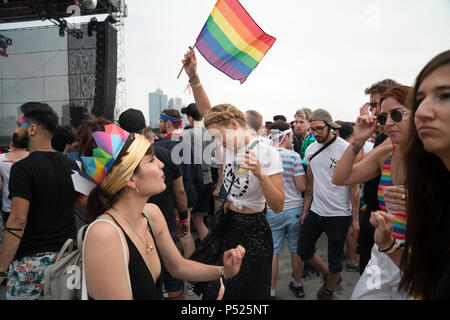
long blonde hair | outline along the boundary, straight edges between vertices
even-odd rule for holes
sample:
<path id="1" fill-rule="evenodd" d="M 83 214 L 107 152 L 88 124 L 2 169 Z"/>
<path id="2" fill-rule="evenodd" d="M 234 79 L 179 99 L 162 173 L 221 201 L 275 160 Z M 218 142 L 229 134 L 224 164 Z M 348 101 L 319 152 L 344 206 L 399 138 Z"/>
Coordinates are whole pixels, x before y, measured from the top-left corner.
<path id="1" fill-rule="evenodd" d="M 247 124 L 246 117 L 244 113 L 234 106 L 230 104 L 222 104 L 214 106 L 205 116 L 204 119 L 205 128 L 213 124 L 221 124 L 228 125 L 232 119 L 236 120 L 242 127 L 247 128 Z"/>

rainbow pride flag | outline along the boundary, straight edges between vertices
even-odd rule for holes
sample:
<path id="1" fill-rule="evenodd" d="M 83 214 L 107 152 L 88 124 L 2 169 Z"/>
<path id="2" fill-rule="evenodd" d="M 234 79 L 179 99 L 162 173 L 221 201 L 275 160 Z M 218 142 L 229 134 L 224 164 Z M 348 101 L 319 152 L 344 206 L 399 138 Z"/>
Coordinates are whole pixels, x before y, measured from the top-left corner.
<path id="1" fill-rule="evenodd" d="M 208 62 L 235 80 L 239 80 L 242 84 L 256 67 L 261 60 L 277 39 L 265 33 L 255 22 L 240 3 L 236 0 L 218 0 L 196 41 L 195 46 Z"/>

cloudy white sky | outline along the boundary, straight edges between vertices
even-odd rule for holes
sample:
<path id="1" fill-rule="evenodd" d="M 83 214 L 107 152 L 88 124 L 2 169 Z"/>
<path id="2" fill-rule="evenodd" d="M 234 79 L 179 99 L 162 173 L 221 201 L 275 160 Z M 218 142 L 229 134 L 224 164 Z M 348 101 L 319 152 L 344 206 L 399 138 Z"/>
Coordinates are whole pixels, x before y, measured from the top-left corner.
<path id="1" fill-rule="evenodd" d="M 407 85 L 412 85 L 415 77 L 422 67 L 435 55 L 450 48 L 450 0 L 352 0 L 318 0 L 314 1 L 294 0 L 240 0 L 242 4 L 265 32 L 278 39 L 244 84 L 234 81 L 213 67 L 197 52 L 199 75 L 213 105 L 226 102 L 234 104 L 243 110 L 254 109 L 261 111 L 265 120 L 270 120 L 274 114 L 285 114 L 290 121 L 299 107 L 322 108 L 329 110 L 335 119 L 352 121 L 356 119 L 358 108 L 369 99 L 362 91 L 372 83 L 385 78 L 390 78 Z M 127 102 L 130 107 L 140 107 L 148 118 L 148 92 L 154 91 L 159 87 L 171 97 L 182 97 L 185 104 L 193 102 L 193 97 L 182 93 L 188 80 L 185 74 L 176 80 L 183 56 L 188 46 L 193 44 L 215 4 L 216 0 L 128 0 L 129 14 L 125 26 L 127 82 Z"/>
<path id="2" fill-rule="evenodd" d="M 359 107 L 369 99 L 363 92 L 368 85 L 385 78 L 391 78 L 403 84 L 412 85 L 420 69 L 435 55 L 450 48 L 450 0 L 314 0 L 239 0 L 265 32 L 278 39 L 243 85 L 233 80 L 213 67 L 197 52 L 199 75 L 212 103 L 231 103 L 244 110 L 255 109 L 261 112 L 265 120 L 271 120 L 274 114 L 284 114 L 291 121 L 297 108 L 306 107 L 313 109 L 321 107 L 329 110 L 336 120 L 355 121 Z M 216 0 L 128 0 L 128 16 L 125 20 L 125 53 L 127 106 L 142 109 L 148 121 L 148 93 L 154 91 L 159 87 L 170 97 L 181 97 L 186 105 L 193 101 L 193 97 L 183 93 L 187 83 L 187 76 L 183 73 L 179 80 L 175 79 L 181 67 L 181 60 L 189 45 L 193 45 L 195 40 L 214 6 Z"/>

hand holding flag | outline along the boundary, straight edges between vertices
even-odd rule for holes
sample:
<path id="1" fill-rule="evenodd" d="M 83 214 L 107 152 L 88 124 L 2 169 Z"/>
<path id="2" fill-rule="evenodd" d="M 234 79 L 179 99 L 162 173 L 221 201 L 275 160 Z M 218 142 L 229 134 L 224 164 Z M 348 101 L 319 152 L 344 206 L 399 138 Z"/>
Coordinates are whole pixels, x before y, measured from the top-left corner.
<path id="1" fill-rule="evenodd" d="M 267 34 L 258 26 L 238 0 L 218 0 L 214 8 L 201 31 L 194 45 L 209 63 L 235 80 L 239 80 L 242 84 L 256 67 L 276 40 L 275 38 Z M 185 63 L 191 63 L 192 46 L 190 51 L 183 61 L 183 67 L 186 67 Z M 189 71 L 185 70 L 191 78 Z"/>

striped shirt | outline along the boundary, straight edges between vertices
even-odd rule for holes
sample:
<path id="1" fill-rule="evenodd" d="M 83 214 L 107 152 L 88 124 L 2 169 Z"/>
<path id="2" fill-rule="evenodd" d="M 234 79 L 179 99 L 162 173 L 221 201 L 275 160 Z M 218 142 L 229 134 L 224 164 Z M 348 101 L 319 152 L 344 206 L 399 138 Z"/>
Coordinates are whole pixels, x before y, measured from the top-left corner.
<path id="1" fill-rule="evenodd" d="M 382 188 L 386 186 L 393 186 L 391 174 L 391 165 L 392 155 L 393 151 L 391 151 L 386 158 L 383 166 L 379 185 L 378 190 L 378 197 L 379 205 L 381 210 L 387 212 L 384 196 L 382 192 Z M 407 216 L 406 211 L 401 213 L 393 213 L 394 218 L 393 237 L 398 240 L 405 240 Z"/>
<path id="2" fill-rule="evenodd" d="M 276 148 L 279 153 L 282 161 L 283 171 L 282 175 L 285 195 L 285 200 L 283 210 L 287 210 L 304 206 L 303 205 L 303 198 L 301 193 L 296 187 L 294 177 L 298 176 L 305 175 L 305 172 L 302 165 L 301 158 L 298 153 L 284 148 Z"/>

